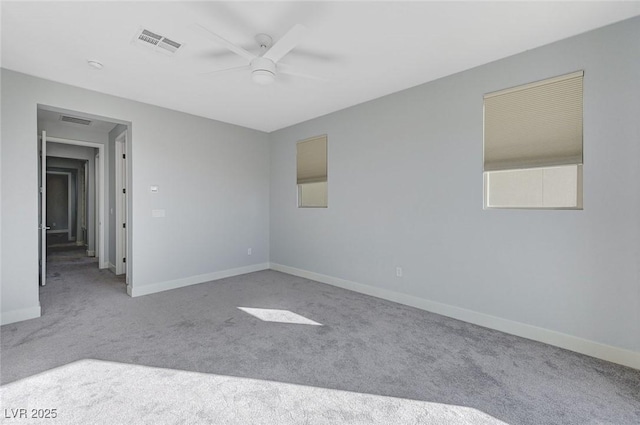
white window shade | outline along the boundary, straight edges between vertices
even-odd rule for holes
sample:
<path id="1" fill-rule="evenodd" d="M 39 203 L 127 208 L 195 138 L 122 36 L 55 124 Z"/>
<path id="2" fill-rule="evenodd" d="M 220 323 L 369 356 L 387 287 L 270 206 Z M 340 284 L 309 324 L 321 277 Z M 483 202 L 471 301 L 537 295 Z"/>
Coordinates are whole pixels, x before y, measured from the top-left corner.
<path id="1" fill-rule="evenodd" d="M 297 184 L 301 184 L 323 182 L 327 182 L 327 138 L 325 135 L 297 143 Z"/>
<path id="2" fill-rule="evenodd" d="M 553 166 L 557 165 L 578 164 L 583 163 L 583 117 L 583 70 L 575 73 L 484 95 L 484 170 L 488 171 Z"/>

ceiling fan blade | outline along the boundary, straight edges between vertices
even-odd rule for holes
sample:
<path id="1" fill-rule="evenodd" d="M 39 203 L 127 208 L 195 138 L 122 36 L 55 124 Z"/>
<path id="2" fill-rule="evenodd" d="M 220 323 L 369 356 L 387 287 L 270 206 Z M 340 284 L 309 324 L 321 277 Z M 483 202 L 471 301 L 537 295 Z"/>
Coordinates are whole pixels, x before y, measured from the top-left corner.
<path id="1" fill-rule="evenodd" d="M 211 50 L 195 52 L 194 55 L 197 59 L 213 61 L 214 60 L 227 60 L 230 58 L 236 58 L 237 56 L 232 52 L 226 49 L 222 50 L 215 49 L 211 49 Z M 251 52 L 250 48 L 245 50 Z M 298 54 L 297 50 L 295 53 Z"/>
<path id="2" fill-rule="evenodd" d="M 281 63 L 278 66 L 278 73 L 298 77 L 320 81 L 326 82 L 330 81 L 329 79 L 324 77 L 313 75 L 291 71 L 288 67 L 284 69 L 280 68 Z"/>
<path id="3" fill-rule="evenodd" d="M 262 56 L 273 61 L 273 62 L 277 62 L 296 46 L 301 40 L 303 35 L 307 28 L 300 24 L 296 24 Z"/>
<path id="4" fill-rule="evenodd" d="M 198 75 L 205 76 L 209 76 L 222 74 L 234 71 L 245 70 L 249 70 L 251 66 L 247 65 L 243 65 L 245 66 L 239 66 L 223 69 L 217 70 L 201 73 Z"/>
<path id="5" fill-rule="evenodd" d="M 318 61 L 333 62 L 339 62 L 343 60 L 338 54 L 327 53 L 319 51 L 315 51 L 297 47 L 294 51 L 292 51 L 288 54 L 291 58 L 295 57 L 298 58 L 309 59 Z"/>
<path id="6" fill-rule="evenodd" d="M 249 61 L 253 60 L 256 56 L 243 48 L 236 45 L 227 40 L 215 33 L 209 30 L 205 27 L 201 25 L 196 23 L 193 27 L 196 31 L 207 37 L 211 39 L 215 42 L 244 58 Z"/>

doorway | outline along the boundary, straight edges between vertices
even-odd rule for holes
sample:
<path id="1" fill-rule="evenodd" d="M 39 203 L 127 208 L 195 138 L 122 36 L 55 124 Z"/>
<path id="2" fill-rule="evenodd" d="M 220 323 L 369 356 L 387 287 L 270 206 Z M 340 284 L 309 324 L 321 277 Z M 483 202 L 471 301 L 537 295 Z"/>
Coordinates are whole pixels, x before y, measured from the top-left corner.
<path id="1" fill-rule="evenodd" d="M 78 212 L 83 210 L 87 221 L 81 222 L 83 237 L 86 233 L 86 254 L 90 257 L 96 257 L 99 269 L 107 268 L 107 260 L 105 256 L 108 251 L 106 247 L 104 211 L 105 207 L 105 178 L 104 155 L 105 146 L 99 143 L 48 136 L 43 130 L 40 140 L 41 145 L 40 198 L 40 247 L 40 286 L 46 285 L 46 273 L 48 249 L 53 244 L 51 240 L 59 234 L 65 234 L 67 239 L 61 240 L 57 236 L 58 248 L 78 241 L 76 226 L 75 237 L 73 228 L 77 223 Z M 90 182 L 88 168 L 95 168 L 95 176 L 91 183 L 84 184 L 84 209 L 80 208 L 81 204 L 77 202 L 78 194 L 78 178 L 73 179 L 74 172 L 70 167 L 74 161 L 86 161 L 87 165 L 77 169 L 76 176 L 82 172 L 84 181 Z M 95 161 L 90 162 L 95 151 Z"/>
<path id="2" fill-rule="evenodd" d="M 89 208 L 89 202 L 95 202 L 95 180 L 87 178 L 87 170 L 91 168 L 89 160 L 53 156 L 51 153 L 55 153 L 54 143 L 50 142 L 47 147 L 48 154 L 46 164 L 46 225 L 47 229 L 46 240 L 46 253 L 47 269 L 51 270 L 60 267 L 62 263 L 81 264 L 98 268 L 98 259 L 90 254 L 93 249 L 94 240 L 89 240 L 89 235 L 94 233 L 89 232 L 90 223 L 94 223 L 96 210 L 93 205 Z M 89 154 L 93 154 L 93 148 L 81 148 L 86 150 Z M 78 147 L 77 153 L 83 151 Z"/>
<path id="3" fill-rule="evenodd" d="M 125 275 L 127 271 L 126 256 L 129 229 L 125 229 L 127 221 L 127 195 L 120 198 L 115 196 L 116 187 L 127 188 L 127 163 L 115 162 L 117 148 L 120 159 L 125 160 L 130 126 L 127 124 L 77 112 L 38 105 L 38 121 L 40 157 L 38 174 L 40 191 L 39 201 L 40 285 L 47 285 L 47 261 L 56 261 L 56 271 L 62 255 L 68 260 L 69 266 L 75 262 L 101 269 L 107 269 L 118 275 Z M 122 287 L 123 294 L 129 289 Z M 120 232 L 116 223 L 120 223 Z M 92 272 L 91 276 L 99 276 Z M 124 283 L 124 278 L 118 280 Z"/>
<path id="4" fill-rule="evenodd" d="M 77 201 L 73 195 L 75 191 L 71 170 L 66 170 L 52 171 L 47 163 L 46 178 L 46 190 L 48 194 L 46 207 L 47 213 L 47 246 L 72 242 L 75 238 L 72 229 L 74 222 L 73 216 L 77 209 Z"/>

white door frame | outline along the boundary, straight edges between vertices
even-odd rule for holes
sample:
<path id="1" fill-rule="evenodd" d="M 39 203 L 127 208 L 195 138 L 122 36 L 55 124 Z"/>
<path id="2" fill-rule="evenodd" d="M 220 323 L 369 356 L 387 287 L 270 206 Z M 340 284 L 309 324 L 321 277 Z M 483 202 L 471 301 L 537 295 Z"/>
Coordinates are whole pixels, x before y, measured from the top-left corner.
<path id="1" fill-rule="evenodd" d="M 40 146 L 39 183 L 38 181 L 40 194 L 39 199 L 39 216 L 40 220 L 39 227 L 39 278 L 39 285 L 46 286 L 46 240 L 47 235 L 46 216 L 46 158 L 47 152 L 46 139 L 47 141 L 46 131 L 42 131 Z"/>
<path id="2" fill-rule="evenodd" d="M 94 198 L 94 211 L 100 211 L 100 203 L 101 197 L 99 196 L 100 190 L 100 178 L 103 168 L 100 163 L 101 159 L 101 152 L 99 151 L 95 154 L 94 161 L 94 173 L 95 191 L 96 195 Z M 99 259 L 101 258 L 101 254 L 107 252 L 101 248 L 101 243 L 105 239 L 104 234 L 100 235 L 100 229 L 103 222 L 102 220 L 95 220 L 94 225 L 94 256 Z"/>
<path id="3" fill-rule="evenodd" d="M 105 238 L 105 220 L 104 207 L 107 203 L 105 197 L 105 145 L 98 143 L 79 140 L 59 138 L 47 136 L 43 134 L 43 144 L 50 142 L 89 147 L 98 149 L 99 161 L 95 164 L 98 176 L 97 182 L 98 182 L 96 195 L 97 205 L 96 223 L 97 231 L 95 236 L 96 244 L 96 255 L 98 258 L 99 269 L 104 269 L 108 268 L 108 264 L 106 260 L 106 256 L 108 252 L 107 245 L 107 238 Z"/>
<path id="4" fill-rule="evenodd" d="M 126 264 L 125 259 L 127 255 L 126 243 L 127 233 L 126 225 L 127 221 L 126 212 L 127 212 L 126 195 L 127 182 L 126 181 L 126 152 L 127 130 L 124 130 L 115 140 L 115 227 L 116 225 L 115 234 L 115 263 L 116 275 L 126 274 Z"/>

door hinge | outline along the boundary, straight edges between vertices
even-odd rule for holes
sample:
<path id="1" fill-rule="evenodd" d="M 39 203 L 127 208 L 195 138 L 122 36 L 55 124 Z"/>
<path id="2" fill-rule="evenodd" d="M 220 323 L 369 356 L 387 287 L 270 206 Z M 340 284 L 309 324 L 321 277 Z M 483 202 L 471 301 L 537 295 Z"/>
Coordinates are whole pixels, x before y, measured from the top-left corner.
<path id="1" fill-rule="evenodd" d="M 123 223 L 122 226 L 124 228 L 126 228 L 126 223 Z"/>
<path id="2" fill-rule="evenodd" d="M 124 194 L 126 194 L 126 190 L 124 187 L 122 190 L 123 195 Z"/>
<path id="3" fill-rule="evenodd" d="M 125 159 L 126 159 L 126 154 L 122 154 L 122 158 Z"/>
<path id="4" fill-rule="evenodd" d="M 126 257 L 123 257 L 123 263 L 126 263 Z"/>

